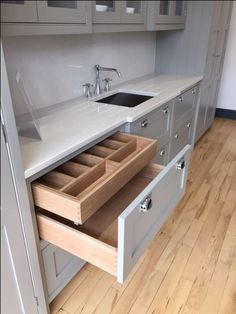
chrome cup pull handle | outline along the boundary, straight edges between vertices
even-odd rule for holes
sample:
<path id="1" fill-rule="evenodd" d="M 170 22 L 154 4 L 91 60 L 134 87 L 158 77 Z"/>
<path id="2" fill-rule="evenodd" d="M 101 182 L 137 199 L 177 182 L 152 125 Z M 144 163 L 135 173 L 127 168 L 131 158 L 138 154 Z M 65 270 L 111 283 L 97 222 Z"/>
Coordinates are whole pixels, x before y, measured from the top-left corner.
<path id="1" fill-rule="evenodd" d="M 176 169 L 181 171 L 182 170 L 185 168 L 186 164 L 184 159 L 183 159 L 179 161 L 176 166 Z"/>
<path id="2" fill-rule="evenodd" d="M 140 211 L 144 213 L 148 212 L 152 207 L 152 200 L 151 195 L 148 195 L 145 199 L 140 205 Z"/>
<path id="3" fill-rule="evenodd" d="M 141 126 L 142 127 L 147 127 L 148 125 L 148 120 L 146 119 L 142 121 Z"/>

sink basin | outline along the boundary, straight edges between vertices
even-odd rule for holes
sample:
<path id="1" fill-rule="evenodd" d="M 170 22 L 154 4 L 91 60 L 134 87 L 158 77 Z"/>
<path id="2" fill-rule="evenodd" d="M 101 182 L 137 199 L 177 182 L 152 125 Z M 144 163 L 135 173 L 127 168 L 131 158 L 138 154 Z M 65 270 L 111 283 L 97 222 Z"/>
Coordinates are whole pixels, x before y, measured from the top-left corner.
<path id="1" fill-rule="evenodd" d="M 119 92 L 117 93 L 104 98 L 98 100 L 95 102 L 103 103 L 120 106 L 131 107 L 129 108 L 134 107 L 154 97 L 154 96 L 138 94 L 135 94 L 123 92 Z"/>

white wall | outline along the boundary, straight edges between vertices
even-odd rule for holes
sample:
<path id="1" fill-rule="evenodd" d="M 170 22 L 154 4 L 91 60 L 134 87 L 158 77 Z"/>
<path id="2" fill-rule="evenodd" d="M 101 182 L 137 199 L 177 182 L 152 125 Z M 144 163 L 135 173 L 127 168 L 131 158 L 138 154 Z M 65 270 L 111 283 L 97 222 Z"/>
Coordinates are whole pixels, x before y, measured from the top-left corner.
<path id="1" fill-rule="evenodd" d="M 12 37 L 4 38 L 3 43 L 8 73 L 13 100 L 14 109 L 17 116 L 26 112 L 22 102 L 22 98 L 17 89 L 15 77 L 18 70 L 24 78 L 27 89 L 36 108 L 42 108 L 71 99 L 83 94 L 82 84 L 88 82 L 95 83 L 95 76 L 94 65 L 97 64 L 108 67 L 117 67 L 121 72 L 122 76 L 120 79 L 115 73 L 109 72 L 102 73 L 103 79 L 105 76 L 113 78 L 112 85 L 140 76 L 153 72 L 155 67 L 155 51 L 156 41 L 155 32 L 135 32 L 131 33 L 96 34 L 84 35 L 58 36 Z M 72 68 L 71 65 L 76 65 L 78 68 Z"/>
<path id="2" fill-rule="evenodd" d="M 221 81 L 219 90 L 219 94 L 218 99 L 217 108 L 222 108 L 227 109 L 236 110 L 236 99 L 235 95 L 236 87 L 236 1 L 234 1 L 233 6 L 231 19 L 226 50 Z"/>

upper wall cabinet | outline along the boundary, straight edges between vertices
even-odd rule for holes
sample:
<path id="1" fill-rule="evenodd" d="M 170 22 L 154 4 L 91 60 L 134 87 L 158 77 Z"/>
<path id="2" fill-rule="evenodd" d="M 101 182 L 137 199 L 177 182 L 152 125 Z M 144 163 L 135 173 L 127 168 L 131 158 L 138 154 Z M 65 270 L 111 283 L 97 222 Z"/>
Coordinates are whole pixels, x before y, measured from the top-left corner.
<path id="1" fill-rule="evenodd" d="M 159 30 L 178 29 L 182 29 L 185 27 L 186 13 L 186 1 L 177 0 L 179 1 L 149 1 L 148 10 L 148 30 Z"/>
<path id="2" fill-rule="evenodd" d="M 1 21 L 4 22 L 20 22 L 18 23 L 25 22 L 37 22 L 37 12 L 36 1 L 11 0 L 2 0 L 1 3 Z"/>
<path id="3" fill-rule="evenodd" d="M 45 1 L 37 1 L 38 18 L 40 23 L 65 23 L 86 24 L 86 1 L 72 1 L 64 0 L 52 1 L 49 0 Z"/>
<path id="4" fill-rule="evenodd" d="M 18 1 L 13 0 L 9 1 L 2 1 L 1 4 L 2 13 L 1 15 L 3 24 L 2 27 L 2 35 L 39 35 L 62 34 L 69 34 L 90 33 L 92 32 L 91 11 L 91 1 L 83 1 L 59 0 L 55 1 L 47 0 L 39 0 L 35 1 L 27 0 L 23 1 L 19 0 Z"/>
<path id="5" fill-rule="evenodd" d="M 96 32 L 104 32 L 127 31 L 137 31 L 146 30 L 146 13 L 147 1 L 92 1 L 93 29 Z"/>

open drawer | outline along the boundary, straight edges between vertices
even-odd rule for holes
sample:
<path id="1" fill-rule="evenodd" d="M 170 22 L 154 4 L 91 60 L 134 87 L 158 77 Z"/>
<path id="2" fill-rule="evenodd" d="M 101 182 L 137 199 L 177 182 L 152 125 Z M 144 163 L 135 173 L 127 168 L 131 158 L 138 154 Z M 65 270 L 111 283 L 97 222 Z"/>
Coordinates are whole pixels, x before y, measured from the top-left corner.
<path id="1" fill-rule="evenodd" d="M 85 260 L 116 276 L 118 281 L 122 283 L 157 232 L 163 223 L 175 207 L 184 193 L 185 189 L 191 146 L 188 145 L 165 167 L 154 164 L 148 165 L 136 175 L 121 189 L 114 195 L 82 225 L 76 225 L 66 219 L 52 213 L 39 208 L 37 213 L 37 217 L 39 233 L 41 238 Z"/>
<path id="2" fill-rule="evenodd" d="M 72 221 L 76 224 L 82 224 L 97 210 L 104 204 L 117 192 L 133 177 L 142 169 L 146 166 L 156 153 L 157 145 L 155 140 L 122 133 L 116 133 L 103 141 L 58 167 L 54 170 L 41 177 L 32 183 L 32 190 L 35 205 L 45 209 Z"/>

